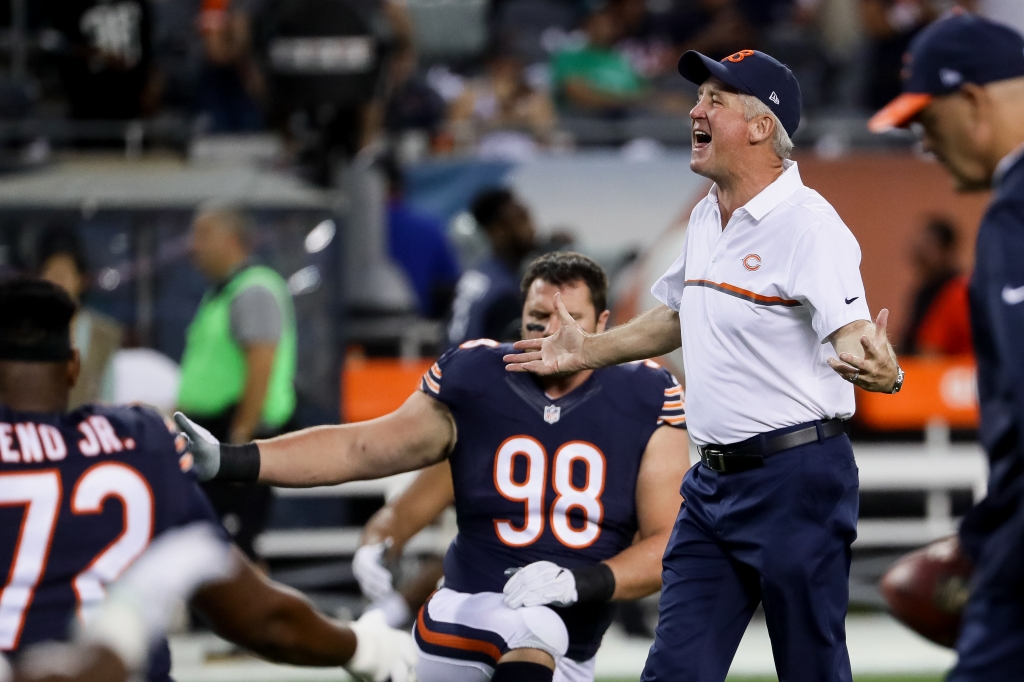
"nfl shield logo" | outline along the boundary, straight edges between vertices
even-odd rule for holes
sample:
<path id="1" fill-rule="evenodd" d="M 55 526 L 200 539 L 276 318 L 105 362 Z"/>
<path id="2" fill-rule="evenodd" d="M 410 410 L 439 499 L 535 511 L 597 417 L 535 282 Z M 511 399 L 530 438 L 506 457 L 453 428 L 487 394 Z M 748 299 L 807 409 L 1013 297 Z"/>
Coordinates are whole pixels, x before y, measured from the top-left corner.
<path id="1" fill-rule="evenodd" d="M 544 408 L 544 421 L 550 424 L 553 424 L 559 421 L 560 417 L 560 406 L 550 405 Z"/>

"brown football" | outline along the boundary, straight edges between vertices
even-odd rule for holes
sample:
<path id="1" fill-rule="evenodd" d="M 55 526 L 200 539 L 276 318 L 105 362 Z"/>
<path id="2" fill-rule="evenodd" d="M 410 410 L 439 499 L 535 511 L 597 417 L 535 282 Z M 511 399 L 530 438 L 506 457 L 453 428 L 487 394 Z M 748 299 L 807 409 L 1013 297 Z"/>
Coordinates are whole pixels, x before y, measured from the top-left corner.
<path id="1" fill-rule="evenodd" d="M 898 560 L 881 579 L 879 586 L 893 616 L 926 638 L 943 646 L 954 647 L 960 628 L 962 612 L 967 600 L 969 580 L 972 572 L 971 562 L 961 550 L 956 535 L 937 541 Z"/>

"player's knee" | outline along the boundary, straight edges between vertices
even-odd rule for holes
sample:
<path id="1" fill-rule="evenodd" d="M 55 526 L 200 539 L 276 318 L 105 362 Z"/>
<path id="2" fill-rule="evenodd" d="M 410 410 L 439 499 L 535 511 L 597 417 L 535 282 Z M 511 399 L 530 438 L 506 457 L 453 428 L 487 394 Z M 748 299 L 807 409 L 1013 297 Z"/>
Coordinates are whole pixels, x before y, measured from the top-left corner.
<path id="1" fill-rule="evenodd" d="M 511 663 L 531 663 L 541 665 L 553 670 L 555 667 L 555 658 L 549 653 L 540 649 L 528 648 L 520 648 L 511 650 L 502 656 L 499 661 L 499 665 Z"/>
<path id="2" fill-rule="evenodd" d="M 525 649 L 535 649 L 548 654 L 556 661 L 565 655 L 568 645 L 568 633 L 565 625 L 561 618 L 550 608 L 542 606 L 518 608 L 512 611 L 520 622 L 513 639 L 507 642 L 510 650 Z"/>

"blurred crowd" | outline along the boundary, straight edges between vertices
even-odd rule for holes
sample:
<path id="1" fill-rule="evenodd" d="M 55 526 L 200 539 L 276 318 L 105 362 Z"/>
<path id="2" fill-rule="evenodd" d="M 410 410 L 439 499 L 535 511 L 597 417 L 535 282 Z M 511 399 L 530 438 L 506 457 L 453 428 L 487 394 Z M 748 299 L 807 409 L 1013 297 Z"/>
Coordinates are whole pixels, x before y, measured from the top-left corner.
<path id="1" fill-rule="evenodd" d="M 294 133 L 303 123 L 330 128 L 352 150 L 381 133 L 417 132 L 408 144 L 415 154 L 478 151 L 483 155 L 518 156 L 539 148 L 565 145 L 564 122 L 575 119 L 618 119 L 640 116 L 683 117 L 694 96 L 675 70 L 680 53 L 691 48 L 720 59 L 740 49 L 759 48 L 789 64 L 802 82 L 806 112 L 870 112 L 898 93 L 902 54 L 915 33 L 953 5 L 953 0 L 453 0 L 442 7 L 426 0 L 198 0 L 47 0 L 28 3 L 25 37 L 8 43 L 26 46 L 20 59 L 29 65 L 24 77 L 0 86 L 0 118 L 51 114 L 83 120 L 131 120 L 172 112 L 194 123 L 194 130 L 218 133 L 252 132 L 274 127 Z M 1024 28 L 1024 10 L 1014 0 L 960 0 L 959 4 Z M 325 87 L 325 75 L 353 83 Z M 286 40 L 302 36 L 316 38 L 318 43 Z M 364 70 L 369 80 L 356 82 Z"/>

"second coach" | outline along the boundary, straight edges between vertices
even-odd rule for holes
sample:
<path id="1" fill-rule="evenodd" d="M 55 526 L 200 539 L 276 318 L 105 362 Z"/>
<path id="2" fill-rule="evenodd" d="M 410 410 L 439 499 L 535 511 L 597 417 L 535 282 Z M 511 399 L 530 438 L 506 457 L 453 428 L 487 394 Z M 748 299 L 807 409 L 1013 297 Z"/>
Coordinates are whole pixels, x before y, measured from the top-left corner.
<path id="1" fill-rule="evenodd" d="M 509 370 L 543 374 L 574 371 L 663 355 L 683 345 L 689 434 L 700 447 L 701 463 L 687 474 L 681 492 L 685 499 L 665 556 L 659 624 L 642 680 L 722 682 L 756 605 L 763 603 L 780 680 L 819 682 L 852 680 L 845 638 L 849 567 L 858 513 L 858 473 L 844 423 L 855 411 L 853 385 L 889 394 L 899 390 L 904 379 L 886 335 L 887 310 L 872 324 L 860 274 L 860 246 L 828 201 L 802 183 L 796 163 L 788 159 L 800 117 L 800 88 L 790 69 L 762 52 L 744 50 L 717 62 L 691 50 L 680 60 L 680 74 L 700 86 L 692 117 L 692 170 L 715 181 L 709 193 L 693 210 L 681 255 L 652 290 L 663 305 L 606 334 L 586 335 L 559 304 L 563 327 L 554 336 L 515 344 L 523 353 L 506 356 Z"/>

